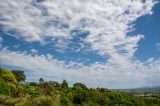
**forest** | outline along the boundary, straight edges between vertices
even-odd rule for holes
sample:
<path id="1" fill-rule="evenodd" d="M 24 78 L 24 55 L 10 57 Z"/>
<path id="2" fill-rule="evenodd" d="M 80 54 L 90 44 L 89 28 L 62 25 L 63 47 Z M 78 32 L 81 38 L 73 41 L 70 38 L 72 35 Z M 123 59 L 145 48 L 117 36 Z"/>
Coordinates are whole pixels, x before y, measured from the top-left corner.
<path id="1" fill-rule="evenodd" d="M 52 106 L 160 106 L 160 95 L 142 96 L 137 96 L 132 93 L 127 92 L 123 91 L 113 91 L 106 88 L 90 88 L 88 87 L 84 84 L 80 82 L 75 83 L 71 86 L 69 86 L 67 81 L 63 79 L 62 83 L 61 83 L 54 81 L 46 81 L 42 78 L 39 78 L 39 82 L 26 82 L 26 77 L 24 73 L 24 71 L 18 70 L 9 70 L 5 68 L 0 68 L 0 106 Z"/>

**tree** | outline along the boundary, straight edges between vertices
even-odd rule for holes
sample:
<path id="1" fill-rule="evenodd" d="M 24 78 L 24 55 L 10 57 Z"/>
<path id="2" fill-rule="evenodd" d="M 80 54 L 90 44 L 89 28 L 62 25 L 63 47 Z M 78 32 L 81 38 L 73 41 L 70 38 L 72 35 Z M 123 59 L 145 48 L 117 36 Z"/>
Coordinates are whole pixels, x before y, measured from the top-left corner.
<path id="1" fill-rule="evenodd" d="M 65 80 L 64 79 L 61 85 L 62 88 L 68 88 L 68 82 Z"/>
<path id="2" fill-rule="evenodd" d="M 54 92 L 54 87 L 53 87 L 51 83 L 50 85 L 50 83 L 46 81 L 46 82 L 41 84 L 41 86 L 40 86 L 42 90 L 45 95 L 51 95 L 52 93 L 53 90 Z"/>
<path id="3" fill-rule="evenodd" d="M 88 91 L 84 89 L 80 86 L 75 86 L 73 90 L 74 90 L 73 94 L 74 92 L 73 96 L 74 94 L 73 99 L 73 103 L 76 104 L 81 104 L 86 101 L 88 100 L 89 96 L 90 95 Z"/>
<path id="4" fill-rule="evenodd" d="M 15 77 L 18 82 L 25 81 L 26 79 L 26 75 L 25 77 L 24 71 L 16 70 L 12 70 L 12 72 L 15 76 Z"/>
<path id="5" fill-rule="evenodd" d="M 2 80 L 9 83 L 16 84 L 17 82 L 17 81 L 13 73 L 8 70 L 4 68 L 0 68 L 0 80 Z"/>
<path id="6" fill-rule="evenodd" d="M 74 84 L 73 85 L 73 89 L 78 86 L 79 87 L 80 87 L 85 90 L 87 90 L 88 89 L 86 85 L 82 83 L 76 83 Z"/>
<path id="7" fill-rule="evenodd" d="M 39 84 L 43 84 L 44 83 L 44 79 L 42 78 L 39 79 Z"/>
<path id="8" fill-rule="evenodd" d="M 86 87 L 87 86 L 81 83 L 76 83 L 74 84 L 73 85 L 73 103 L 76 104 L 82 104 L 82 103 L 87 101 L 90 95 L 89 91 L 88 93 L 88 88 Z"/>
<path id="9" fill-rule="evenodd" d="M 0 89 L 0 94 L 9 95 L 11 94 L 9 93 L 11 93 L 16 89 L 16 85 L 17 83 L 16 79 L 13 73 L 8 70 L 4 68 L 0 68 L 0 87 L 1 91 Z"/>

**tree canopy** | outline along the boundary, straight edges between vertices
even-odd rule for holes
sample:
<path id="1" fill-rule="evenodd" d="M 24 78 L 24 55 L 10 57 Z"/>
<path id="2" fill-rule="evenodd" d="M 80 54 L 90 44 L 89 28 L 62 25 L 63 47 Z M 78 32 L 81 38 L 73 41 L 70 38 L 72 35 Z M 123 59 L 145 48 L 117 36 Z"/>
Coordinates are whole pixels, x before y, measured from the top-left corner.
<path id="1" fill-rule="evenodd" d="M 20 83 L 21 81 L 25 81 L 25 76 L 23 71 L 16 70 L 12 71 L 12 72 L 7 69 L 3 68 L 0 68 L 0 104 L 3 104 L 7 106 L 33 106 L 34 103 L 34 106 L 160 106 L 160 93 L 159 91 L 159 95 L 152 95 L 148 97 L 142 96 L 137 96 L 131 93 L 125 92 L 112 91 L 106 88 L 90 88 L 88 87 L 84 84 L 80 82 L 76 83 L 74 83 L 72 87 L 67 85 L 68 84 L 67 80 L 63 80 L 62 83 L 61 83 L 54 81 L 46 81 L 42 78 L 39 79 L 39 83 L 37 82 L 28 82 Z"/>
<path id="2" fill-rule="evenodd" d="M 13 92 L 16 88 L 17 81 L 13 73 L 7 69 L 3 68 L 0 68 L 0 94 L 8 95 L 12 94 L 10 93 Z"/>
<path id="3" fill-rule="evenodd" d="M 8 83 L 16 84 L 17 82 L 17 81 L 13 73 L 7 69 L 3 68 L 0 68 L 0 80 L 2 80 Z"/>
<path id="4" fill-rule="evenodd" d="M 19 82 L 25 81 L 26 79 L 26 75 L 25 77 L 24 71 L 16 70 L 12 70 L 12 72 L 15 76 L 16 80 Z"/>

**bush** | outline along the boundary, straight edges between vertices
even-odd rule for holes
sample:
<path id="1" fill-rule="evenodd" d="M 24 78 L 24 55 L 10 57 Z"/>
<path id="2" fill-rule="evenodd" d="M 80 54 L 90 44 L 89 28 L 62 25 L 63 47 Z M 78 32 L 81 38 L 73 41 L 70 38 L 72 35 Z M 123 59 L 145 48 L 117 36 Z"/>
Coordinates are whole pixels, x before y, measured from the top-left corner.
<path id="1" fill-rule="evenodd" d="M 63 106 L 69 106 L 70 102 L 69 98 L 67 96 L 63 95 L 62 97 L 61 95 L 61 100 L 60 101 L 62 105 Z"/>
<path id="2" fill-rule="evenodd" d="M 0 81 L 0 94 L 3 95 L 8 95 L 8 97 L 11 93 L 11 90 L 9 85 L 7 85 L 9 84 L 1 80 Z"/>
<path id="3" fill-rule="evenodd" d="M 13 84 L 17 84 L 17 82 L 15 77 L 13 73 L 8 70 L 4 68 L 0 68 L 0 79 L 6 82 L 13 83 Z"/>
<path id="4" fill-rule="evenodd" d="M 0 95 L 0 104 L 4 104 L 5 100 L 9 99 L 7 98 L 11 98 L 11 97 L 3 95 Z"/>
<path id="5" fill-rule="evenodd" d="M 10 98 L 5 100 L 4 105 L 11 106 L 15 106 L 15 103 L 16 105 L 19 101 L 19 99 L 15 98 Z"/>
<path id="6" fill-rule="evenodd" d="M 53 104 L 53 99 L 51 97 L 47 96 L 41 96 L 37 98 L 36 99 L 36 100 L 38 103 L 37 102 L 38 106 L 53 106 L 54 102 Z"/>
<path id="7" fill-rule="evenodd" d="M 20 100 L 22 101 L 14 106 L 55 106 L 56 106 L 56 105 L 54 105 L 54 101 L 51 97 L 47 96 L 38 96 L 40 97 L 35 97 L 25 98 L 22 100 Z M 57 105 L 57 106 L 58 106 L 60 105 Z"/>
<path id="8" fill-rule="evenodd" d="M 25 92 L 32 97 L 36 97 L 40 95 L 42 93 L 38 90 L 40 89 L 35 88 L 37 87 L 31 86 L 26 86 L 25 88 Z"/>
<path id="9" fill-rule="evenodd" d="M 18 85 L 20 86 L 16 86 L 18 87 L 13 91 L 12 96 L 15 97 L 24 97 L 25 95 L 24 87 L 22 85 Z"/>
<path id="10" fill-rule="evenodd" d="M 14 75 L 13 74 L 13 73 L 6 69 L 2 68 L 0 68 L 0 94 L 8 95 L 12 95 L 10 94 L 15 90 L 17 82 Z"/>

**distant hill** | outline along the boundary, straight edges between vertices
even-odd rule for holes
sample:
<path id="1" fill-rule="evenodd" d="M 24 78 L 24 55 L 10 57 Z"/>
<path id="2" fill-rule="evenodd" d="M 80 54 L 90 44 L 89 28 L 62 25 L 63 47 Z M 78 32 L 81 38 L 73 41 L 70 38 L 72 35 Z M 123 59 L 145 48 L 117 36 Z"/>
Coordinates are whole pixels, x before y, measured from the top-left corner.
<path id="1" fill-rule="evenodd" d="M 136 88 L 139 89 L 160 89 L 160 86 L 150 86 L 152 87 L 148 87 Z"/>
<path id="2" fill-rule="evenodd" d="M 115 91 L 126 92 L 138 94 L 160 94 L 160 86 L 152 86 L 150 87 L 142 87 L 138 88 L 124 89 L 111 89 L 111 91 Z"/>
<path id="3" fill-rule="evenodd" d="M 140 89 L 138 90 L 145 89 L 159 89 L 160 91 L 160 86 L 148 86 L 144 87 L 134 88 L 130 88 L 124 89 L 126 88 L 122 89 L 110 89 L 110 90 L 115 91 L 119 90 L 117 91 L 121 90 L 119 91 L 123 90 L 121 91 L 128 90 L 136 90 Z"/>

